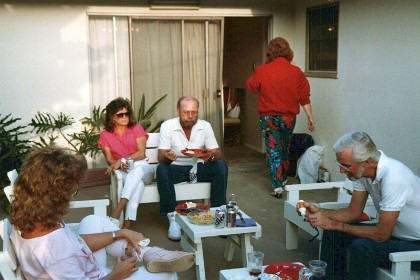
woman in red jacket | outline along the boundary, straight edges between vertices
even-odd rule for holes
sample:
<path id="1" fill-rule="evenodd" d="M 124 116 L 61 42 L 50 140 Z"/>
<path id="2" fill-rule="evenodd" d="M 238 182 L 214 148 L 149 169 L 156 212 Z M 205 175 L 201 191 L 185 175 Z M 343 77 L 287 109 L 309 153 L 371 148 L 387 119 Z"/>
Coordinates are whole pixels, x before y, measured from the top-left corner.
<path id="1" fill-rule="evenodd" d="M 287 172 L 289 168 L 289 162 L 290 140 L 295 126 L 297 113 L 298 115 L 300 111 L 300 106 L 302 106 L 308 118 L 308 127 L 311 132 L 315 129 L 310 100 L 310 86 L 308 81 L 300 68 L 291 64 L 293 57 L 293 52 L 288 43 L 284 38 L 279 37 L 274 39 L 269 43 L 267 53 L 267 63 L 259 66 L 247 81 L 247 85 L 250 90 L 258 94 L 258 112 L 260 116 L 260 123 L 269 161 L 271 172 L 271 179 L 273 191 L 270 195 L 280 198 L 287 181 Z"/>

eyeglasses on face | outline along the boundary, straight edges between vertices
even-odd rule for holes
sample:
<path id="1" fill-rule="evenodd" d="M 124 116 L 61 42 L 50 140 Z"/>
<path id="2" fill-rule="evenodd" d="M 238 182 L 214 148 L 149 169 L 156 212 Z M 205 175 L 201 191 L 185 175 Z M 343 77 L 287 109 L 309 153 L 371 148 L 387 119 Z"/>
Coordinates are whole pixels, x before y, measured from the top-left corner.
<path id="1" fill-rule="evenodd" d="M 346 172 L 350 172 L 350 170 L 353 166 L 355 164 L 349 165 L 351 166 L 346 166 L 342 164 L 336 160 L 336 162 L 339 166 L 341 168 Z"/>
<path id="2" fill-rule="evenodd" d="M 194 117 L 197 116 L 198 112 L 196 111 L 181 111 L 181 114 L 184 116 L 190 116 Z"/>
<path id="3" fill-rule="evenodd" d="M 118 113 L 115 115 L 119 118 L 123 118 L 124 116 L 128 118 L 129 116 L 130 118 L 130 113 L 128 112 L 120 112 L 122 113 Z"/>

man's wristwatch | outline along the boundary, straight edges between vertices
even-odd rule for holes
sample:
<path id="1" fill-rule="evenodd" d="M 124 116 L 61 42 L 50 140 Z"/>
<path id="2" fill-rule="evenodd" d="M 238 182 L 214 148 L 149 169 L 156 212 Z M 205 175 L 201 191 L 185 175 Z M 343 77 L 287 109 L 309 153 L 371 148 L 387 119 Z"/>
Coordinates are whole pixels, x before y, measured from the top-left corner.
<path id="1" fill-rule="evenodd" d="M 116 235 L 115 231 L 110 232 L 112 233 L 112 236 L 113 240 L 116 240 Z"/>
<path id="2" fill-rule="evenodd" d="M 210 161 L 214 161 L 215 157 L 214 153 L 213 155 L 212 153 L 210 160 Z"/>

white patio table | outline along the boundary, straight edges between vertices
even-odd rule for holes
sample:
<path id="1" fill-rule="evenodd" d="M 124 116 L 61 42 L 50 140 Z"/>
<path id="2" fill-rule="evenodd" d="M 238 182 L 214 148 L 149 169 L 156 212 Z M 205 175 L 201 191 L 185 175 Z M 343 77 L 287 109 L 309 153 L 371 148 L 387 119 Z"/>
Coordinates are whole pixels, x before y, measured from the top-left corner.
<path id="1" fill-rule="evenodd" d="M 202 241 L 202 238 L 222 236 L 227 235 L 224 253 L 224 256 L 227 261 L 232 261 L 235 245 L 241 249 L 242 261 L 243 266 L 247 266 L 247 253 L 253 251 L 253 248 L 251 244 L 251 236 L 252 234 L 257 238 L 261 237 L 261 227 L 257 222 L 257 226 L 247 227 L 238 227 L 217 229 L 212 225 L 197 225 L 190 223 L 186 216 L 177 214 L 175 218 L 181 228 L 181 246 L 183 250 L 195 253 L 196 257 L 196 274 L 198 280 L 205 280 L 205 270 Z M 247 214 L 240 210 L 244 218 L 250 218 Z M 213 214 L 217 208 L 211 208 L 210 210 Z"/>

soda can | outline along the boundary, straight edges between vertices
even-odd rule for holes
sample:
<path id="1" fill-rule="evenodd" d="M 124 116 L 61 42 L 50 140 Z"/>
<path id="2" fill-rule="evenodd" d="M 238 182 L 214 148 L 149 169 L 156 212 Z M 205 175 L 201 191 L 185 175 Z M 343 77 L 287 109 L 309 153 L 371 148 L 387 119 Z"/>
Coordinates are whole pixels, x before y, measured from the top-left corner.
<path id="1" fill-rule="evenodd" d="M 214 225 L 216 229 L 220 229 L 225 227 L 225 216 L 226 218 L 225 212 L 220 210 L 216 210 L 215 215 L 215 223 Z"/>
<path id="2" fill-rule="evenodd" d="M 134 160 L 131 158 L 127 158 L 128 170 L 130 171 L 134 169 Z"/>
<path id="3" fill-rule="evenodd" d="M 229 209 L 228 211 L 227 209 L 226 220 L 226 227 L 235 227 L 236 225 L 236 213 L 234 209 Z"/>

